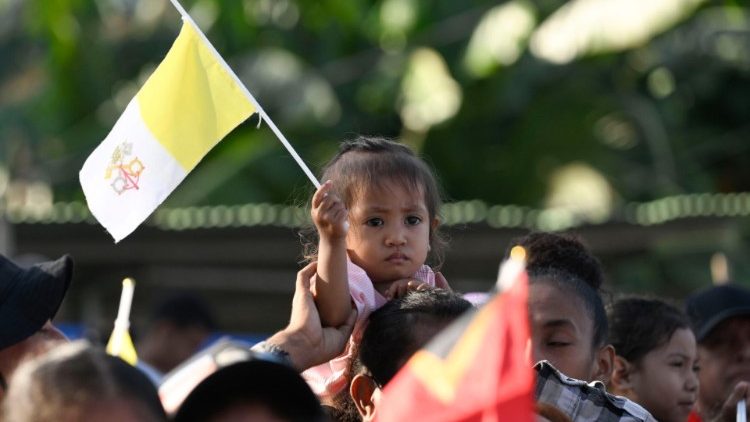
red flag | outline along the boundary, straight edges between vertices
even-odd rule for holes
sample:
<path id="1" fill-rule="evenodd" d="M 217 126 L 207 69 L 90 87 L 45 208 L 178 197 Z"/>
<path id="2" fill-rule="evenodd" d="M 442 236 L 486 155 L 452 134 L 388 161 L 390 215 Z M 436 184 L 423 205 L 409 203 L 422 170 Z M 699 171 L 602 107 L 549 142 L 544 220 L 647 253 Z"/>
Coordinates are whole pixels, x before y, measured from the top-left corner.
<path id="1" fill-rule="evenodd" d="M 385 388 L 382 399 L 378 404 L 376 420 L 380 422 L 413 420 L 436 421 L 507 421 L 530 422 L 534 420 L 533 399 L 534 373 L 526 351 L 529 340 L 529 331 L 527 309 L 527 277 L 523 271 L 508 290 L 496 296 L 480 310 L 462 317 L 429 343 L 427 347 L 417 352 Z"/>

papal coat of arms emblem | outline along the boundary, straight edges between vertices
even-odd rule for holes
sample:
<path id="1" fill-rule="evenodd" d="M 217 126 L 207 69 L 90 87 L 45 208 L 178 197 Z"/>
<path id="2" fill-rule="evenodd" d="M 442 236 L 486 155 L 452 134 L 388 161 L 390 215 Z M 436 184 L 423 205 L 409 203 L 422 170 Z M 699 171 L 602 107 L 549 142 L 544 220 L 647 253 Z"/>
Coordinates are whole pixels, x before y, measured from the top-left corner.
<path id="1" fill-rule="evenodd" d="M 104 178 L 111 181 L 110 185 L 115 192 L 120 195 L 129 190 L 133 189 L 138 190 L 140 177 L 145 167 L 138 157 L 131 158 L 132 152 L 132 143 L 125 141 L 116 147 L 112 154 L 110 163 L 105 172 Z"/>

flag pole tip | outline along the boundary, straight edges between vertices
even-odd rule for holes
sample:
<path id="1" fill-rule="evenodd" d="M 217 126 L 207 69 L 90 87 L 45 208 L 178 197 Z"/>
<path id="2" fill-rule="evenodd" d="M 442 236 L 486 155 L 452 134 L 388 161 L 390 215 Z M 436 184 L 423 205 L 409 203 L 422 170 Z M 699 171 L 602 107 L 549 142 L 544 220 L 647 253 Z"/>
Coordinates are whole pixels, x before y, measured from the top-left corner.
<path id="1" fill-rule="evenodd" d="M 519 245 L 515 245 L 511 250 L 510 255 L 510 259 L 517 261 L 524 262 L 526 259 L 527 254 L 525 249 L 521 246 Z"/>

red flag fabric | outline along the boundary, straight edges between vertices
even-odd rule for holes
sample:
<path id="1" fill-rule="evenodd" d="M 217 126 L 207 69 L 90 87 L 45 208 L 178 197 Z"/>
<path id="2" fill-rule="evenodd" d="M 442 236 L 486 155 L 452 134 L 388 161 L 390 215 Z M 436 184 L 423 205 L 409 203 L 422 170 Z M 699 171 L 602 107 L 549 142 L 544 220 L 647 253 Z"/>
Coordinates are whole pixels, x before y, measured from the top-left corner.
<path id="1" fill-rule="evenodd" d="M 483 422 L 498 421 L 530 422 L 534 420 L 533 400 L 534 374 L 527 352 L 529 337 L 527 306 L 528 285 L 526 274 L 522 273 L 508 290 L 495 296 L 487 305 L 470 315 L 465 315 L 430 342 L 428 346 L 415 354 L 385 388 L 382 397 L 377 406 L 376 421 L 382 422 L 414 420 L 427 421 L 479 421 Z"/>

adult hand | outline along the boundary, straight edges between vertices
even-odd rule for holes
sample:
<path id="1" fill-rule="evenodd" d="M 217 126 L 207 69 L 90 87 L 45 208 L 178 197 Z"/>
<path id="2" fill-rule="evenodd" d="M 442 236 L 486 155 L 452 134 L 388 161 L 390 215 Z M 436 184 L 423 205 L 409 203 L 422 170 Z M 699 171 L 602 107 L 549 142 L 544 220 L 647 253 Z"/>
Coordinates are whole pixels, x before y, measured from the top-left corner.
<path id="1" fill-rule="evenodd" d="M 353 308 L 345 323 L 338 327 L 323 327 L 310 289 L 310 279 L 316 272 L 317 263 L 311 263 L 298 272 L 292 306 L 290 321 L 287 327 L 274 335 L 266 341 L 279 347 L 288 353 L 292 364 L 300 371 L 328 361 L 342 353 L 352 331 L 355 323 L 357 312 Z"/>
<path id="2" fill-rule="evenodd" d="M 737 420 L 737 403 L 744 398 L 746 402 L 750 402 L 750 383 L 743 381 L 736 384 L 732 392 L 722 406 L 716 416 L 708 421 L 706 422 L 733 422 Z"/>

